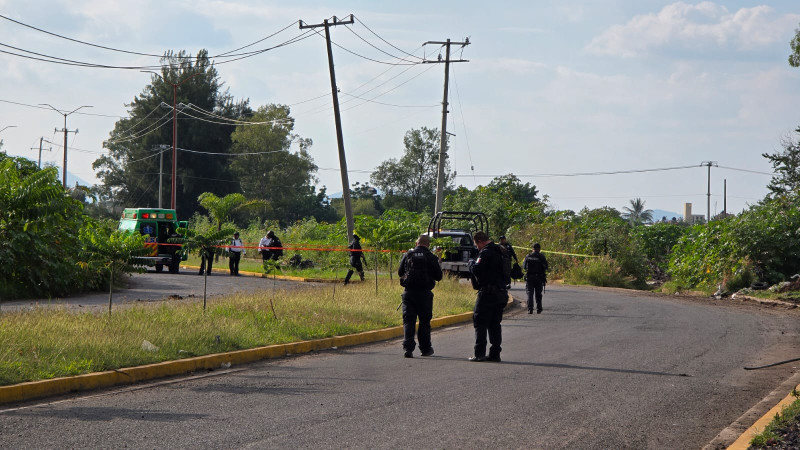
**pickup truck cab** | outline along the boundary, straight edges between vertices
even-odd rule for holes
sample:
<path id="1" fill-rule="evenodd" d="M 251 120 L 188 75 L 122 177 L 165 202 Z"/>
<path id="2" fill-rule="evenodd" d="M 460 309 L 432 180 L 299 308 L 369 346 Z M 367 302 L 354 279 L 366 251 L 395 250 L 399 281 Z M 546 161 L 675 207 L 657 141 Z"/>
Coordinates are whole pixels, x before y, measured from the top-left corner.
<path id="1" fill-rule="evenodd" d="M 179 273 L 181 259 L 186 261 L 186 256 L 182 251 L 182 244 L 168 242 L 170 238 L 176 238 L 181 236 L 177 233 L 177 228 L 187 228 L 187 221 L 177 221 L 176 211 L 172 209 L 146 208 L 125 208 L 121 217 L 118 229 L 125 232 L 134 233 L 139 233 L 145 236 L 146 241 L 145 245 L 152 250 L 146 256 L 136 257 L 141 264 L 147 266 L 154 266 L 157 272 L 161 272 L 166 265 L 171 273 Z"/>

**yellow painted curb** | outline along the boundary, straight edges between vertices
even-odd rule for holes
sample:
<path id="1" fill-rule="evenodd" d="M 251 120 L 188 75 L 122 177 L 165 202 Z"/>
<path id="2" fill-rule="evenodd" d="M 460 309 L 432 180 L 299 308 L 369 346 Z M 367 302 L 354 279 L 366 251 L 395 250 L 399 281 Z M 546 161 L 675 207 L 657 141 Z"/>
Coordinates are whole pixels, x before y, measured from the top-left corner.
<path id="1" fill-rule="evenodd" d="M 784 408 L 796 400 L 798 399 L 790 393 L 782 400 L 759 419 L 749 428 L 743 433 L 739 437 L 736 441 L 727 448 L 729 450 L 745 450 L 750 447 L 750 442 L 754 436 L 760 433 L 769 425 L 776 415 L 782 412 Z M 796 385 L 795 389 L 800 388 L 800 385 Z"/>
<path id="2" fill-rule="evenodd" d="M 280 280 L 303 282 L 332 283 L 336 283 L 341 282 L 341 280 L 317 278 L 309 278 L 284 275 L 275 275 L 275 279 Z M 241 275 L 258 277 L 271 279 L 274 275 L 258 272 L 240 271 Z M 229 269 L 221 268 L 212 268 L 212 272 L 217 273 L 225 274 L 229 273 Z M 181 268 L 199 270 L 199 266 L 181 265 Z"/>
<path id="3" fill-rule="evenodd" d="M 109 371 L 29 382 L 5 386 L 0 386 L 0 404 L 25 401 L 34 399 L 139 382 L 153 379 L 185 374 L 200 370 L 216 369 L 228 364 L 243 364 L 259 360 L 275 358 L 338 347 L 346 347 L 386 340 L 403 335 L 403 326 L 398 326 L 384 329 L 368 331 L 351 335 L 330 337 L 321 339 L 284 344 L 279 344 L 256 348 L 189 358 Z M 432 329 L 469 321 L 473 317 L 471 312 L 432 319 L 431 323 Z"/>

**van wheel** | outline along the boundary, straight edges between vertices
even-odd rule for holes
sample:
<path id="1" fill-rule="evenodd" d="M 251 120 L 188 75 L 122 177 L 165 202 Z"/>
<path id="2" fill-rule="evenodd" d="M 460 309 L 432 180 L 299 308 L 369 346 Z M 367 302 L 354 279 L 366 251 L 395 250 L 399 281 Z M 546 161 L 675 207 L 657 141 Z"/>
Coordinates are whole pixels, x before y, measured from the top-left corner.
<path id="1" fill-rule="evenodd" d="M 163 265 L 161 264 L 156 264 L 155 267 L 156 272 L 161 273 L 163 270 Z"/>

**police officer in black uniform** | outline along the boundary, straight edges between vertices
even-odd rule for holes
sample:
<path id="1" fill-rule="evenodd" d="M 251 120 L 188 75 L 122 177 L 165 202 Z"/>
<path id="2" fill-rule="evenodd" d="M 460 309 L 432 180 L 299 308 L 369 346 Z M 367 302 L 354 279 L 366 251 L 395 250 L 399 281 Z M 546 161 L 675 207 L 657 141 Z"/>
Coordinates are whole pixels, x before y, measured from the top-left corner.
<path id="1" fill-rule="evenodd" d="M 362 282 L 365 278 L 363 268 L 361 262 L 362 258 L 366 264 L 366 259 L 361 251 L 362 247 L 360 245 L 360 237 L 355 234 L 352 235 L 353 241 L 348 247 L 351 251 L 349 257 L 349 262 L 352 268 L 349 269 L 344 280 L 344 284 L 347 285 L 355 270 L 357 271 Z"/>
<path id="2" fill-rule="evenodd" d="M 417 240 L 415 248 L 408 251 L 402 258 L 399 265 L 398 272 L 400 283 L 405 289 L 402 295 L 402 311 L 404 334 L 403 348 L 405 358 L 412 358 L 415 347 L 415 325 L 419 317 L 419 325 L 417 334 L 421 356 L 432 356 L 434 352 L 431 341 L 431 327 L 433 294 L 432 290 L 435 286 L 436 282 L 441 280 L 443 275 L 439 262 L 438 257 L 429 250 L 430 242 L 430 236 L 422 234 Z"/>
<path id="3" fill-rule="evenodd" d="M 474 355 L 470 357 L 468 361 L 487 361 L 500 362 L 500 357 L 502 337 L 501 326 L 503 310 L 508 301 L 508 293 L 503 273 L 503 254 L 507 249 L 492 242 L 486 233 L 481 231 L 474 234 L 473 239 L 479 251 L 477 258 L 469 267 L 472 277 L 473 287 L 478 290 L 473 316 L 473 325 L 475 329 L 475 336 Z M 486 356 L 487 339 L 487 332 L 491 346 Z"/>
<path id="4" fill-rule="evenodd" d="M 533 251 L 526 256 L 524 260 L 523 267 L 526 272 L 526 285 L 528 314 L 532 314 L 534 305 L 533 301 L 535 295 L 536 310 L 539 315 L 542 311 L 542 306 L 543 288 L 546 283 L 546 272 L 549 266 L 544 254 L 540 253 L 541 246 L 538 242 L 533 245 Z"/>

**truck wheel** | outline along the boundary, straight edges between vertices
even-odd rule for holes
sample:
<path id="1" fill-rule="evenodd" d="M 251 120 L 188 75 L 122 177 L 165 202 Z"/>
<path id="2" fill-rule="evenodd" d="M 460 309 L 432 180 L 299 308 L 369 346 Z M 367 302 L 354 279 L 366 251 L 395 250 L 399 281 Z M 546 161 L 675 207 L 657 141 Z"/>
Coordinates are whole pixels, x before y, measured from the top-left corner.
<path id="1" fill-rule="evenodd" d="M 161 273 L 163 269 L 163 265 L 161 264 L 156 264 L 155 267 L 156 272 Z"/>
<path id="2" fill-rule="evenodd" d="M 176 252 L 173 256 L 171 263 L 169 267 L 169 272 L 173 274 L 178 274 L 180 269 L 180 260 L 181 262 L 180 255 Z"/>

